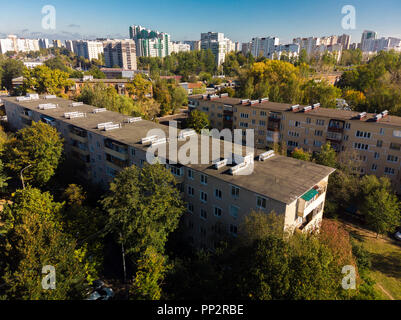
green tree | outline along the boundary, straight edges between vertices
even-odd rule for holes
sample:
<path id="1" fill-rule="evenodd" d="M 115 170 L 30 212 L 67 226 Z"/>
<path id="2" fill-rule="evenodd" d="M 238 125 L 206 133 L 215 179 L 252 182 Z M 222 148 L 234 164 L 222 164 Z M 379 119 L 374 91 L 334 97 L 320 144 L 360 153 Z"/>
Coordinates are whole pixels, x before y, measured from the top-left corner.
<path id="1" fill-rule="evenodd" d="M 64 93 L 65 89 L 73 85 L 73 81 L 69 80 L 69 74 L 65 72 L 58 69 L 53 69 L 53 70 L 46 66 L 42 65 L 34 68 L 35 69 L 26 69 L 24 72 L 24 77 L 23 90 L 26 91 L 33 90 L 40 94 L 47 93 L 60 95 Z"/>
<path id="2" fill-rule="evenodd" d="M 163 253 L 165 244 L 169 234 L 177 228 L 180 217 L 184 210 L 183 204 L 178 189 L 175 188 L 175 177 L 161 165 L 157 164 L 152 165 L 146 164 L 143 169 L 134 166 L 126 168 L 119 173 L 110 185 L 110 193 L 102 201 L 104 210 L 108 213 L 109 219 L 107 224 L 109 230 L 113 231 L 118 239 L 119 243 L 124 246 L 126 254 L 132 256 L 136 262 L 141 254 L 145 252 L 146 248 L 152 247 L 159 253 Z"/>
<path id="3" fill-rule="evenodd" d="M 55 171 L 59 164 L 63 148 L 63 141 L 56 129 L 49 125 L 42 122 L 33 122 L 32 126 L 24 128 L 18 131 L 15 138 L 10 139 L 5 145 L 5 150 L 3 153 L 3 159 L 5 166 L 13 172 L 19 177 L 21 170 L 25 169 L 23 173 L 24 182 L 32 182 L 38 185 L 44 185 L 54 175 Z"/>
<path id="4" fill-rule="evenodd" d="M 337 164 L 337 155 L 335 151 L 331 146 L 330 142 L 328 142 L 322 146 L 320 150 L 316 155 L 315 158 L 316 163 L 330 167 L 336 168 Z"/>
<path id="5" fill-rule="evenodd" d="M 337 104 L 336 99 L 340 98 L 342 93 L 340 89 L 333 86 L 324 81 L 320 81 L 318 82 L 314 80 L 310 80 L 304 84 L 302 88 L 304 97 L 303 98 L 303 104 L 311 104 L 320 103 L 322 107 L 329 108 L 335 108 Z"/>
<path id="6" fill-rule="evenodd" d="M 17 190 L 10 206 L 6 205 L 1 217 L 5 224 L 0 227 L 3 235 L 0 240 L 0 277 L 4 286 L 0 289 L 8 299 L 52 300 L 73 299 L 82 299 L 87 288 L 86 262 L 80 256 L 82 251 L 76 248 L 76 244 L 74 240 L 62 232 L 61 225 L 58 220 L 62 204 L 54 202 L 52 196 L 46 192 L 41 194 L 40 190 L 29 187 L 24 190 Z M 44 290 L 41 284 L 43 277 L 42 268 L 47 265 L 55 267 L 56 277 L 56 290 Z"/>
<path id="7" fill-rule="evenodd" d="M 302 148 L 295 148 L 291 154 L 291 157 L 301 160 L 306 161 L 311 161 L 312 156 L 311 153 L 308 152 L 303 150 Z"/>
<path id="8" fill-rule="evenodd" d="M 130 81 L 127 85 L 127 89 L 130 94 L 136 97 L 140 100 L 144 100 L 145 96 L 152 93 L 152 85 L 151 81 L 147 80 L 144 75 L 140 74 L 137 74 L 132 81 Z"/>
<path id="9" fill-rule="evenodd" d="M 5 87 L 8 91 L 12 90 L 12 79 L 22 76 L 24 71 L 25 67 L 22 61 L 17 60 L 8 58 L 1 63 L 1 70 L 2 68 L 1 77 L 1 85 Z"/>
<path id="10" fill-rule="evenodd" d="M 197 133 L 201 133 L 202 128 L 203 129 L 208 129 L 210 125 L 210 122 L 208 117 L 206 113 L 196 110 L 192 110 L 187 120 L 187 127 L 190 128 L 194 129 Z"/>
<path id="11" fill-rule="evenodd" d="M 364 215 L 369 226 L 376 232 L 378 238 L 378 234 L 385 234 L 388 232 L 394 232 L 395 228 L 400 225 L 401 217 L 401 213 L 400 211 L 401 207 L 397 197 L 392 191 L 391 184 L 388 178 L 378 178 L 375 176 L 364 176 L 362 179 L 362 192 L 365 196 L 362 204 L 361 211 Z"/>

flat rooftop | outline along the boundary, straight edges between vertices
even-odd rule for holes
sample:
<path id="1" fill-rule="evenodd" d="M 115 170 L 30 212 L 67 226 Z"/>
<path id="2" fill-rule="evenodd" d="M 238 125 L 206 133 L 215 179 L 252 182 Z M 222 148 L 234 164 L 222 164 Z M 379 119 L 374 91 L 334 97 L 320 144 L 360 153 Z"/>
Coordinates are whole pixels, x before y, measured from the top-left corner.
<path id="1" fill-rule="evenodd" d="M 219 155 L 214 157 L 210 151 L 206 156 L 206 160 L 201 161 L 202 153 L 198 152 L 198 163 L 204 162 L 204 164 L 181 164 L 225 181 L 231 184 L 288 204 L 300 197 L 335 170 L 334 169 L 316 164 L 278 155 L 263 161 L 258 161 L 256 157 L 267 150 L 252 149 L 255 159 L 252 173 L 248 175 L 230 175 L 229 170 L 229 165 L 216 170 L 213 165 L 213 161 L 224 158 L 224 142 L 207 136 L 204 140 L 211 150 L 213 144 L 221 145 Z M 92 112 L 96 107 L 88 105 L 70 106 L 73 101 L 60 98 L 32 100 L 18 102 L 15 97 L 7 97 L 3 100 L 40 113 L 51 118 L 58 120 L 117 141 L 146 151 L 150 147 L 141 143 L 141 139 L 153 134 L 149 131 L 157 129 L 164 132 L 168 138 L 170 127 L 146 120 L 126 124 L 123 120 L 129 117 L 116 112 L 108 111 L 97 113 Z M 202 138 L 183 141 L 171 140 L 166 145 L 166 159 L 172 159 L 169 153 L 170 146 L 182 150 L 181 146 L 200 149 Z M 118 129 L 107 131 L 97 129 L 97 124 L 106 122 L 121 123 L 122 127 Z M 70 119 L 64 118 L 64 113 L 75 111 L 86 113 L 86 117 Z M 246 155 L 246 147 L 228 143 L 232 151 L 238 154 Z M 46 103 L 53 103 L 58 105 L 56 109 L 39 110 L 38 105 Z"/>
<path id="2" fill-rule="evenodd" d="M 373 120 L 376 114 L 368 113 L 366 117 L 360 120 L 357 117 L 361 112 L 343 110 L 339 109 L 324 108 L 320 107 L 321 108 L 314 109 L 305 113 L 306 115 L 312 115 L 320 117 L 329 118 L 347 121 L 351 121 L 368 122 L 379 126 L 384 124 L 399 127 L 401 127 L 401 117 L 390 115 L 381 119 L 381 120 L 377 122 Z M 189 99 L 202 101 L 210 103 L 220 103 L 235 106 L 241 106 L 253 109 L 258 109 L 267 110 L 275 112 L 293 112 L 289 109 L 295 104 L 289 104 L 266 101 L 251 106 L 249 105 L 241 105 L 241 98 L 221 97 L 210 100 L 204 100 L 202 95 L 194 95 L 189 97 Z M 304 113 L 302 109 L 308 105 L 300 105 L 299 111 L 293 113 Z"/>

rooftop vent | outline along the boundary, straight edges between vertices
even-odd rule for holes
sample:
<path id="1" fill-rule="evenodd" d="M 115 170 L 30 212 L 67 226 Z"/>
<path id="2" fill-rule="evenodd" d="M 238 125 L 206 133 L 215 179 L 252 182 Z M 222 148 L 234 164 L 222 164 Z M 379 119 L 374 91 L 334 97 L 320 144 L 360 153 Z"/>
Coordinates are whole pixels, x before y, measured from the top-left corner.
<path id="1" fill-rule="evenodd" d="M 98 113 L 107 111 L 107 109 L 105 108 L 96 108 L 95 110 L 94 108 L 92 112 L 94 113 Z"/>
<path id="2" fill-rule="evenodd" d="M 313 109 L 317 109 L 320 108 L 321 104 L 320 106 L 320 103 L 317 103 L 313 105 Z"/>
<path id="3" fill-rule="evenodd" d="M 195 130 L 191 129 L 185 129 L 181 131 L 180 132 L 178 136 L 178 139 L 184 139 L 190 136 L 195 135 L 197 134 Z"/>
<path id="4" fill-rule="evenodd" d="M 28 98 L 29 96 L 31 100 L 37 100 L 39 99 L 39 95 L 36 93 L 27 93 L 26 95 Z"/>
<path id="5" fill-rule="evenodd" d="M 265 98 L 263 98 L 258 101 L 261 103 L 263 103 L 269 101 L 269 98 L 267 97 Z"/>
<path id="6" fill-rule="evenodd" d="M 53 109 L 57 108 L 57 105 L 56 104 L 48 103 L 46 104 L 39 104 L 38 108 L 41 110 Z"/>
<path id="7" fill-rule="evenodd" d="M 227 97 L 229 96 L 228 93 L 222 93 L 221 95 L 220 93 L 220 98 Z"/>
<path id="8" fill-rule="evenodd" d="M 241 101 L 242 106 L 243 105 L 247 104 L 250 100 L 248 99 L 244 99 L 242 100 Z"/>
<path id="9" fill-rule="evenodd" d="M 382 117 L 384 117 L 388 116 L 389 112 L 390 111 L 386 110 L 381 113 L 382 115 Z"/>
<path id="10" fill-rule="evenodd" d="M 141 139 L 141 143 L 143 144 L 150 143 L 158 138 L 158 136 L 156 135 L 152 135 L 154 136 L 148 136 Z"/>
<path id="11" fill-rule="evenodd" d="M 64 113 L 64 117 L 68 119 L 78 118 L 82 117 L 86 117 L 86 113 L 80 112 L 74 111 L 76 112 L 70 112 Z"/>
<path id="12" fill-rule="evenodd" d="M 249 102 L 249 105 L 252 105 L 250 106 L 254 105 L 259 104 L 259 100 L 252 100 Z"/>
<path id="13" fill-rule="evenodd" d="M 82 103 L 84 102 L 74 102 L 69 105 L 71 107 L 76 107 L 84 104 Z"/>
<path id="14" fill-rule="evenodd" d="M 130 117 L 132 118 L 128 118 L 124 119 L 124 122 L 129 123 L 137 122 L 142 120 L 142 118 L 140 117 Z"/>
<path id="15" fill-rule="evenodd" d="M 214 162 L 214 168 L 218 170 L 219 169 L 227 165 L 228 161 L 228 159 L 224 159 L 222 160 L 221 160 Z"/>
<path id="16" fill-rule="evenodd" d="M 381 114 L 377 114 L 374 118 L 374 119 L 376 122 L 382 119 L 383 117 L 384 116 L 380 113 Z"/>
<path id="17" fill-rule="evenodd" d="M 167 138 L 159 138 L 161 139 L 156 139 L 151 141 L 151 147 L 162 144 L 166 144 L 168 140 Z"/>
<path id="18" fill-rule="evenodd" d="M 32 98 L 28 96 L 26 97 L 18 97 L 15 99 L 19 102 L 26 101 L 30 101 L 31 99 Z"/>
<path id="19" fill-rule="evenodd" d="M 358 115 L 358 119 L 362 120 L 364 118 L 368 115 L 367 114 L 366 112 L 363 112 Z"/>
<path id="20" fill-rule="evenodd" d="M 48 99 L 53 99 L 57 98 L 56 95 L 47 95 L 43 98 Z"/>
<path id="21" fill-rule="evenodd" d="M 212 94 L 214 95 L 208 95 L 208 99 L 210 100 L 214 100 L 219 98 L 220 97 L 216 94 Z"/>
<path id="22" fill-rule="evenodd" d="M 104 129 L 105 127 L 106 126 L 111 125 L 114 123 L 112 122 L 108 122 L 104 123 L 100 123 L 97 125 L 97 129 Z"/>
<path id="23" fill-rule="evenodd" d="M 205 94 L 203 96 L 202 94 L 202 99 L 205 100 L 209 97 L 207 96 L 209 95 Z"/>
<path id="24" fill-rule="evenodd" d="M 233 162 L 238 163 L 237 165 L 230 168 L 230 174 L 234 175 L 243 170 L 247 168 L 248 168 L 249 165 L 253 163 L 254 154 L 253 153 L 249 153 L 244 157 L 242 157 L 242 161 L 236 162 L 235 156 L 236 155 L 232 154 L 233 158 Z"/>
<path id="25" fill-rule="evenodd" d="M 121 128 L 123 126 L 119 123 L 117 124 L 110 124 L 105 126 L 104 129 L 106 131 L 117 129 Z"/>
<path id="26" fill-rule="evenodd" d="M 294 112 L 298 111 L 300 106 L 301 105 L 294 105 L 291 107 L 291 111 Z"/>
<path id="27" fill-rule="evenodd" d="M 274 156 L 275 155 L 274 150 L 269 150 L 271 151 L 268 151 L 259 155 L 258 160 L 260 161 L 264 161 Z"/>
<path id="28" fill-rule="evenodd" d="M 308 112 L 312 110 L 313 109 L 312 106 L 306 106 L 308 107 L 304 107 L 303 112 Z"/>

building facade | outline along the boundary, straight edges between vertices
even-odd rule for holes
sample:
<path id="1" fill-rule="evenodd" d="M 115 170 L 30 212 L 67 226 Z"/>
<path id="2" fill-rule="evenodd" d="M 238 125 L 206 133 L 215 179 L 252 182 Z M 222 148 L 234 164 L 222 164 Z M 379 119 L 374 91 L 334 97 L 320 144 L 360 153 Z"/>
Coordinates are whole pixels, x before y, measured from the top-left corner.
<path id="1" fill-rule="evenodd" d="M 99 41 L 77 40 L 76 40 L 72 42 L 72 52 L 73 52 L 78 56 L 83 57 L 86 59 L 90 60 L 95 59 L 99 59 L 101 55 L 104 51 L 103 47 L 103 43 Z"/>
<path id="2" fill-rule="evenodd" d="M 211 122 L 211 126 L 220 130 L 224 128 L 235 129 L 254 129 L 255 135 L 255 147 L 262 149 L 272 148 L 275 143 L 281 143 L 286 145 L 289 152 L 298 147 L 311 152 L 318 152 L 323 144 L 330 142 L 332 147 L 344 158 L 348 157 L 354 160 L 354 172 L 361 175 L 370 174 L 388 177 L 397 193 L 401 193 L 401 117 L 392 116 L 385 112 L 381 114 L 372 114 L 334 109 L 320 108 L 318 104 L 314 106 L 294 106 L 287 104 L 269 102 L 268 99 L 251 101 L 223 96 L 214 96 L 210 99 L 207 95 L 189 96 L 189 108 L 204 112 L 208 115 Z"/>
<path id="3" fill-rule="evenodd" d="M 214 55 L 217 66 L 219 66 L 223 64 L 225 60 L 225 56 L 231 51 L 232 47 L 232 43 L 230 39 L 224 37 L 224 33 L 214 32 L 209 32 L 205 33 L 201 33 L 201 50 L 206 50 L 210 49 Z"/>
<path id="4" fill-rule="evenodd" d="M 164 57 L 169 55 L 172 53 L 173 47 L 171 40 L 171 36 L 169 34 L 153 30 L 148 29 L 141 26 L 133 25 L 129 27 L 130 39 L 134 39 L 136 46 L 136 52 L 137 56 L 158 57 Z"/>
<path id="5" fill-rule="evenodd" d="M 221 235 L 229 235 L 235 238 L 240 232 L 240 225 L 244 217 L 253 210 L 268 213 L 274 211 L 283 218 L 283 228 L 291 230 L 309 231 L 319 227 L 323 214 L 328 178 L 334 169 L 254 149 L 250 150 L 228 142 L 229 149 L 236 154 L 234 163 L 230 164 L 232 153 L 223 152 L 223 142 L 208 136 L 199 137 L 191 130 L 180 131 L 175 128 L 136 118 L 132 118 L 113 112 L 59 98 L 32 96 L 28 97 L 8 97 L 3 99 L 10 127 L 16 131 L 36 121 L 43 121 L 55 127 L 64 139 L 65 156 L 76 163 L 76 171 L 87 179 L 106 188 L 115 175 L 125 167 L 133 165 L 143 167 L 147 160 L 147 155 L 155 147 L 160 160 L 165 150 L 166 166 L 176 178 L 181 195 L 187 206 L 187 211 L 183 217 L 188 241 L 196 246 L 212 248 Z M 203 146 L 211 148 L 217 145 L 221 147 L 217 154 L 209 153 L 203 155 L 196 153 L 196 160 L 183 164 L 181 160 L 177 162 L 174 147 L 181 151 L 188 146 L 191 151 Z M 169 140 L 160 137 L 168 136 Z"/>
<path id="6" fill-rule="evenodd" d="M 130 39 L 124 40 L 108 40 L 103 43 L 104 47 L 104 53 L 105 63 L 108 68 L 113 68 L 114 66 L 118 66 L 123 69 L 130 70 L 137 70 L 136 50 L 136 46 L 134 41 Z"/>

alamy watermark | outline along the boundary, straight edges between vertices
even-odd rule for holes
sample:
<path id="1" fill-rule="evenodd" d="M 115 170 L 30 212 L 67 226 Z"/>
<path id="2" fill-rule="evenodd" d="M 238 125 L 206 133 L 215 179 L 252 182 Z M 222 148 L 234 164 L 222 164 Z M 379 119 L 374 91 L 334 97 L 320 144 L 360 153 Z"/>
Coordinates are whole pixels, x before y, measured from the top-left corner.
<path id="1" fill-rule="evenodd" d="M 355 289 L 356 289 L 356 271 L 354 266 L 350 265 L 347 265 L 342 268 L 342 274 L 346 274 L 345 275 L 342 279 L 342 287 L 344 290 Z"/>
<path id="2" fill-rule="evenodd" d="M 356 28 L 356 10 L 354 6 L 352 5 L 346 5 L 342 7 L 342 11 L 340 12 L 345 16 L 342 18 L 341 25 L 344 30 L 355 30 Z"/>
<path id="3" fill-rule="evenodd" d="M 42 282 L 41 282 L 43 290 L 47 290 L 51 289 L 52 290 L 56 289 L 56 274 L 55 267 L 51 265 L 44 265 L 42 269 L 42 274 L 47 274 L 42 278 Z"/>
<path id="4" fill-rule="evenodd" d="M 52 5 L 45 5 L 44 7 L 43 5 L 41 12 L 43 16 L 42 19 L 41 24 L 43 29 L 48 30 L 55 30 L 56 28 L 56 10 L 54 6 Z"/>

